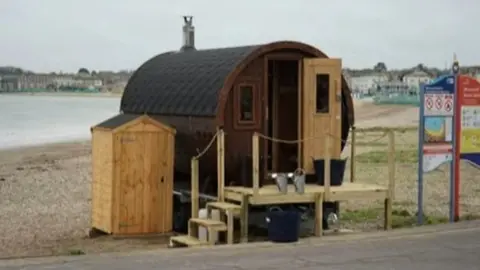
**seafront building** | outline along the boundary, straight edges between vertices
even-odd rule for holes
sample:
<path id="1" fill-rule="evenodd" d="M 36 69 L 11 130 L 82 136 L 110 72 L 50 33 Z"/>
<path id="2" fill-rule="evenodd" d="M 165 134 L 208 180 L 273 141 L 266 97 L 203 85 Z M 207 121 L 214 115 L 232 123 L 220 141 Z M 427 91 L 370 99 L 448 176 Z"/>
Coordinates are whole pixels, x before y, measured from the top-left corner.
<path id="1" fill-rule="evenodd" d="M 8 74 L 4 75 L 0 75 L 0 92 L 19 92 L 70 91 L 74 91 L 82 89 L 86 91 L 104 91 L 121 92 L 128 80 L 129 76 L 109 77 L 102 77 L 98 75 L 66 74 Z"/>

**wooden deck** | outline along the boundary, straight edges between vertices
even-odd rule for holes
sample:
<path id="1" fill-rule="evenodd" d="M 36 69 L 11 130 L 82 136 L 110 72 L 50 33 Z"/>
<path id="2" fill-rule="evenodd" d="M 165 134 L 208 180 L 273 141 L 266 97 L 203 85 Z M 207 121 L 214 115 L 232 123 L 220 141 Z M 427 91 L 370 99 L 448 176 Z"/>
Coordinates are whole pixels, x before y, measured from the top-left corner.
<path id="1" fill-rule="evenodd" d="M 254 188 L 235 186 L 224 187 L 224 196 L 226 200 L 236 202 L 241 205 L 240 217 L 241 225 L 241 234 L 242 242 L 248 242 L 248 205 L 269 205 L 299 203 L 315 203 L 315 234 L 318 238 L 323 235 L 322 219 L 323 217 L 323 203 L 328 201 L 365 200 L 384 200 L 384 226 L 386 230 L 391 229 L 392 191 L 388 186 L 373 185 L 367 184 L 346 182 L 341 186 L 322 186 L 314 184 L 306 184 L 303 194 L 296 193 L 293 185 L 288 185 L 288 191 L 286 194 L 280 193 L 276 185 L 267 185 L 259 188 L 257 193 L 254 192 Z"/>
<path id="2" fill-rule="evenodd" d="M 218 166 L 218 201 L 210 203 L 209 209 L 217 208 L 226 213 L 229 218 L 227 225 L 221 227 L 223 231 L 227 227 L 229 238 L 228 244 L 233 243 L 233 217 L 237 216 L 240 220 L 241 242 L 248 242 L 249 205 L 268 205 L 310 203 L 315 205 L 315 236 L 323 236 L 323 228 L 322 223 L 324 202 L 331 202 L 353 200 L 384 200 L 384 226 L 386 230 L 391 229 L 392 200 L 394 198 L 395 162 L 394 135 L 393 131 L 388 132 L 389 143 L 388 158 L 388 176 L 385 186 L 360 183 L 356 182 L 354 175 L 354 169 L 352 165 L 350 182 L 345 182 L 340 186 L 331 186 L 330 176 L 331 172 L 330 136 L 325 136 L 325 146 L 326 152 L 324 156 L 325 164 L 323 173 L 325 181 L 325 186 L 310 184 L 305 185 L 303 193 L 297 193 L 293 185 L 288 185 L 287 193 L 281 193 L 275 185 L 265 185 L 260 188 L 260 166 L 259 135 L 255 132 L 252 138 L 253 153 L 252 158 L 252 187 L 232 186 L 225 187 L 224 170 L 224 146 L 223 131 L 219 131 L 217 140 Z M 200 155 L 193 158 L 191 162 L 191 181 L 192 211 L 190 224 L 199 224 L 198 216 L 199 208 L 198 202 L 199 194 L 199 174 L 198 162 Z M 190 245 L 190 238 L 178 238 L 177 242 Z M 190 227 L 188 237 L 193 237 L 197 234 L 194 230 L 194 226 Z M 354 164 L 355 153 L 352 149 L 352 164 Z M 209 222 L 209 230 L 218 229 L 211 226 Z M 210 240 L 208 244 L 215 244 Z"/>

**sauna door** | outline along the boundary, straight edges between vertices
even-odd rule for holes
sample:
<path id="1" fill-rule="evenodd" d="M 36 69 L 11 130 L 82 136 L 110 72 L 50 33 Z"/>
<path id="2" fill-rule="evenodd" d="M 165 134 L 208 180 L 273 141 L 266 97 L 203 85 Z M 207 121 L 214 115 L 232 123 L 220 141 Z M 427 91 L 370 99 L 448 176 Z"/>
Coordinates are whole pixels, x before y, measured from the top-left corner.
<path id="1" fill-rule="evenodd" d="M 301 117 L 303 118 L 302 125 L 302 138 L 306 139 L 301 145 L 302 167 L 309 173 L 314 173 L 313 163 L 313 159 L 323 159 L 325 154 L 325 139 L 326 134 L 331 134 L 330 145 L 330 152 L 331 158 L 339 158 L 341 153 L 341 69 L 341 59 L 313 59 L 303 59 L 303 85 L 302 112 Z"/>

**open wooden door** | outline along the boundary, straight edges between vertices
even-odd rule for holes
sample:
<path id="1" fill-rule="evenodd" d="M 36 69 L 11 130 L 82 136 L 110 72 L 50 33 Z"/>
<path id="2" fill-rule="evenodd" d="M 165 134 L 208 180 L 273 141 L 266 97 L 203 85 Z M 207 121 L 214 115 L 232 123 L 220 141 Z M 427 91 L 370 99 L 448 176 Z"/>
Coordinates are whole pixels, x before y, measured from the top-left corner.
<path id="1" fill-rule="evenodd" d="M 313 159 L 323 159 L 325 154 L 325 141 L 324 139 L 327 134 L 331 134 L 331 147 L 330 152 L 331 158 L 340 158 L 341 150 L 341 111 L 342 106 L 341 85 L 341 59 L 324 59 L 312 58 L 303 60 L 303 71 L 302 112 L 301 116 L 302 128 L 302 138 L 306 139 L 300 146 L 303 168 L 309 173 L 314 173 L 313 163 Z"/>

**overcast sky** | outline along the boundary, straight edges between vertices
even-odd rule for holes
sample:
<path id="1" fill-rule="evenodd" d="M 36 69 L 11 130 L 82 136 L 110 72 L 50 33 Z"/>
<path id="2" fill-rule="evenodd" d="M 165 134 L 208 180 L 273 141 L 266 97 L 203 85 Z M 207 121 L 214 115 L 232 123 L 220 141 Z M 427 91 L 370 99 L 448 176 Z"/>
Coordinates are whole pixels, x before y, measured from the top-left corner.
<path id="1" fill-rule="evenodd" d="M 480 1 L 476 0 L 258 0 L 57 0 L 0 0 L 0 65 L 13 65 L 39 72 L 50 71 L 77 71 L 79 67 L 97 70 L 134 69 L 154 55 L 166 51 L 180 48 L 182 40 L 181 29 L 183 22 L 181 15 L 194 15 L 194 24 L 196 28 L 196 48 L 223 47 L 263 43 L 281 40 L 292 40 L 305 42 L 315 46 L 330 56 L 343 58 L 344 66 L 354 68 L 372 67 L 376 62 L 384 61 L 389 68 L 406 68 L 420 63 L 443 68 L 455 51 L 462 65 L 480 64 Z"/>

